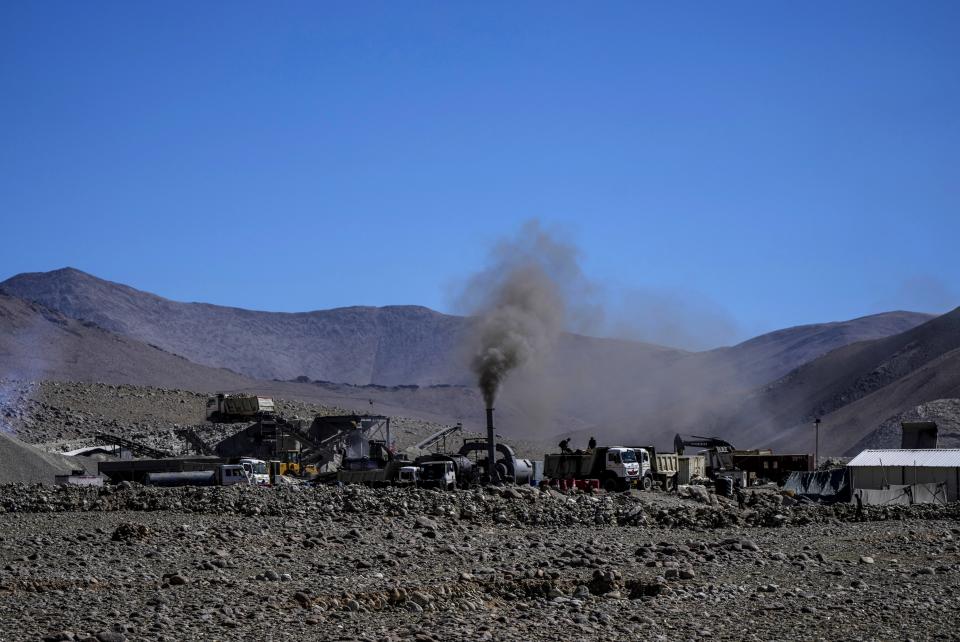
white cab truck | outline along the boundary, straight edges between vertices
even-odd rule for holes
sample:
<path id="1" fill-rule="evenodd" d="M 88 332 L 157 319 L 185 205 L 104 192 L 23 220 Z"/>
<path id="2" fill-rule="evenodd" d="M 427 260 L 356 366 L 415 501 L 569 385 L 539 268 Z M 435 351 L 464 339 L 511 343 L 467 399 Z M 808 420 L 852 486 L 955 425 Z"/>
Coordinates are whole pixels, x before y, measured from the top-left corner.
<path id="1" fill-rule="evenodd" d="M 247 473 L 254 485 L 259 485 L 266 486 L 270 485 L 270 476 L 267 462 L 263 460 L 251 458 L 240 458 L 239 463 Z"/>
<path id="2" fill-rule="evenodd" d="M 662 490 L 670 490 L 675 489 L 679 464 L 677 454 L 672 452 L 658 452 L 653 446 L 645 446 L 641 447 L 633 447 L 642 469 L 638 487 L 644 490 L 650 490 L 654 482 L 659 483 Z"/>
<path id="3" fill-rule="evenodd" d="M 591 451 L 571 453 L 546 454 L 544 460 L 544 477 L 552 479 L 598 479 L 605 490 L 611 491 L 624 490 L 636 484 L 653 483 L 641 481 L 649 478 L 649 453 L 645 463 L 638 461 L 636 449 L 618 446 L 606 446 L 596 448 Z"/>
<path id="4" fill-rule="evenodd" d="M 416 486 L 421 482 L 420 470 L 419 466 L 409 465 L 400 468 L 397 479 L 397 485 Z"/>
<path id="5" fill-rule="evenodd" d="M 420 486 L 427 488 L 436 488 L 448 490 L 452 490 L 456 488 L 457 484 L 457 479 L 456 470 L 453 462 L 448 460 L 438 460 L 436 461 L 424 461 L 418 463 L 420 474 Z"/>

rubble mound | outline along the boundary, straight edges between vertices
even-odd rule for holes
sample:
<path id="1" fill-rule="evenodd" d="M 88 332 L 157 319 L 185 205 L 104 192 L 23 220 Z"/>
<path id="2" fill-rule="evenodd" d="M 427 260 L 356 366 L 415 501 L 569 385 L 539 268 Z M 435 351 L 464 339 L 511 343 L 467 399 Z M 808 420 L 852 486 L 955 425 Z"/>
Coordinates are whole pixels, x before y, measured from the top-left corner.
<path id="1" fill-rule="evenodd" d="M 85 469 L 83 463 L 75 458 L 69 458 L 54 454 L 45 452 L 22 442 L 12 435 L 0 432 L 0 460 L 3 464 L 0 468 L 0 483 L 52 483 L 55 475 L 67 474 L 76 469 Z"/>
<path id="2" fill-rule="evenodd" d="M 120 487 L 47 487 L 12 484 L 0 487 L 0 513 L 162 511 L 218 515 L 281 517 L 309 514 L 320 520 L 336 520 L 353 515 L 406 518 L 431 531 L 441 530 L 443 523 L 470 523 L 514 527 L 621 526 L 683 528 L 778 527 L 857 520 L 855 509 L 847 504 L 826 506 L 808 502 L 795 503 L 778 494 L 765 495 L 743 511 L 726 498 L 715 498 L 717 503 L 705 504 L 668 495 L 635 493 L 566 494 L 529 487 L 488 488 L 462 491 L 443 491 L 402 488 L 372 489 L 359 486 L 342 487 L 293 485 L 265 488 L 240 486 L 163 488 L 126 484 Z M 960 517 L 960 505 L 952 504 L 945 507 L 931 505 L 864 507 L 863 520 L 950 518 Z"/>

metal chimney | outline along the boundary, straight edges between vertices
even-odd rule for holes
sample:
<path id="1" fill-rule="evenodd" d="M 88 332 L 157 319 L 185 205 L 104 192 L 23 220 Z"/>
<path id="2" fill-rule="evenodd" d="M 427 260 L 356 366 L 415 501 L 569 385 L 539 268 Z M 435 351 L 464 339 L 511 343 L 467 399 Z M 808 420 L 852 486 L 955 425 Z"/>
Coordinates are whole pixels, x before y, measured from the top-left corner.
<path id="1" fill-rule="evenodd" d="M 487 439 L 487 472 L 489 479 L 489 483 L 494 484 L 499 482 L 495 461 L 496 449 L 493 416 L 494 408 L 490 407 L 486 409 Z"/>

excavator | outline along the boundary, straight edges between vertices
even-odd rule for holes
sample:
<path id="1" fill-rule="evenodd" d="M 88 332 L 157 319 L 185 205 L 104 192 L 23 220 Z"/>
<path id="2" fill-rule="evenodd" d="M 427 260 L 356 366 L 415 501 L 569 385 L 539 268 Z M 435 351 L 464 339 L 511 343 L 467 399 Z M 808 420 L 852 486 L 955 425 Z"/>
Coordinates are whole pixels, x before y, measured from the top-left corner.
<path id="1" fill-rule="evenodd" d="M 807 453 L 789 454 L 775 454 L 769 449 L 753 449 L 749 450 L 737 449 L 727 441 L 713 437 L 692 436 L 688 439 L 676 434 L 674 445 L 678 454 L 682 454 L 686 447 L 705 449 L 707 475 L 712 478 L 725 477 L 741 480 L 746 485 L 766 480 L 782 484 L 792 471 L 810 471 L 814 469 L 813 456 Z"/>
<path id="2" fill-rule="evenodd" d="M 674 447 L 677 455 L 683 455 L 686 447 L 705 449 L 707 455 L 706 468 L 709 477 L 715 477 L 717 473 L 736 470 L 733 461 L 733 454 L 737 449 L 727 441 L 713 437 L 693 436 L 685 438 L 678 434 L 674 438 Z"/>

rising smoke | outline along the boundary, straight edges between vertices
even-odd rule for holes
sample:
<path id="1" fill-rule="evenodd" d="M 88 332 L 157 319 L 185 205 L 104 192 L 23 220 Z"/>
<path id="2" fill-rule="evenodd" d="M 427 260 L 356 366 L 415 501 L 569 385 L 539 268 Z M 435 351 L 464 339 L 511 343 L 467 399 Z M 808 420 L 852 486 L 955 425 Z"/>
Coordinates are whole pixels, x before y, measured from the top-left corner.
<path id="1" fill-rule="evenodd" d="M 507 377 L 518 368 L 539 362 L 552 350 L 571 317 L 571 309 L 567 302 L 574 291 L 585 288 L 576 250 L 573 246 L 561 241 L 534 220 L 526 223 L 515 238 L 502 241 L 495 246 L 488 267 L 469 281 L 466 293 L 467 306 L 476 320 L 470 338 L 471 365 L 487 406 L 492 408 L 497 394 Z"/>

